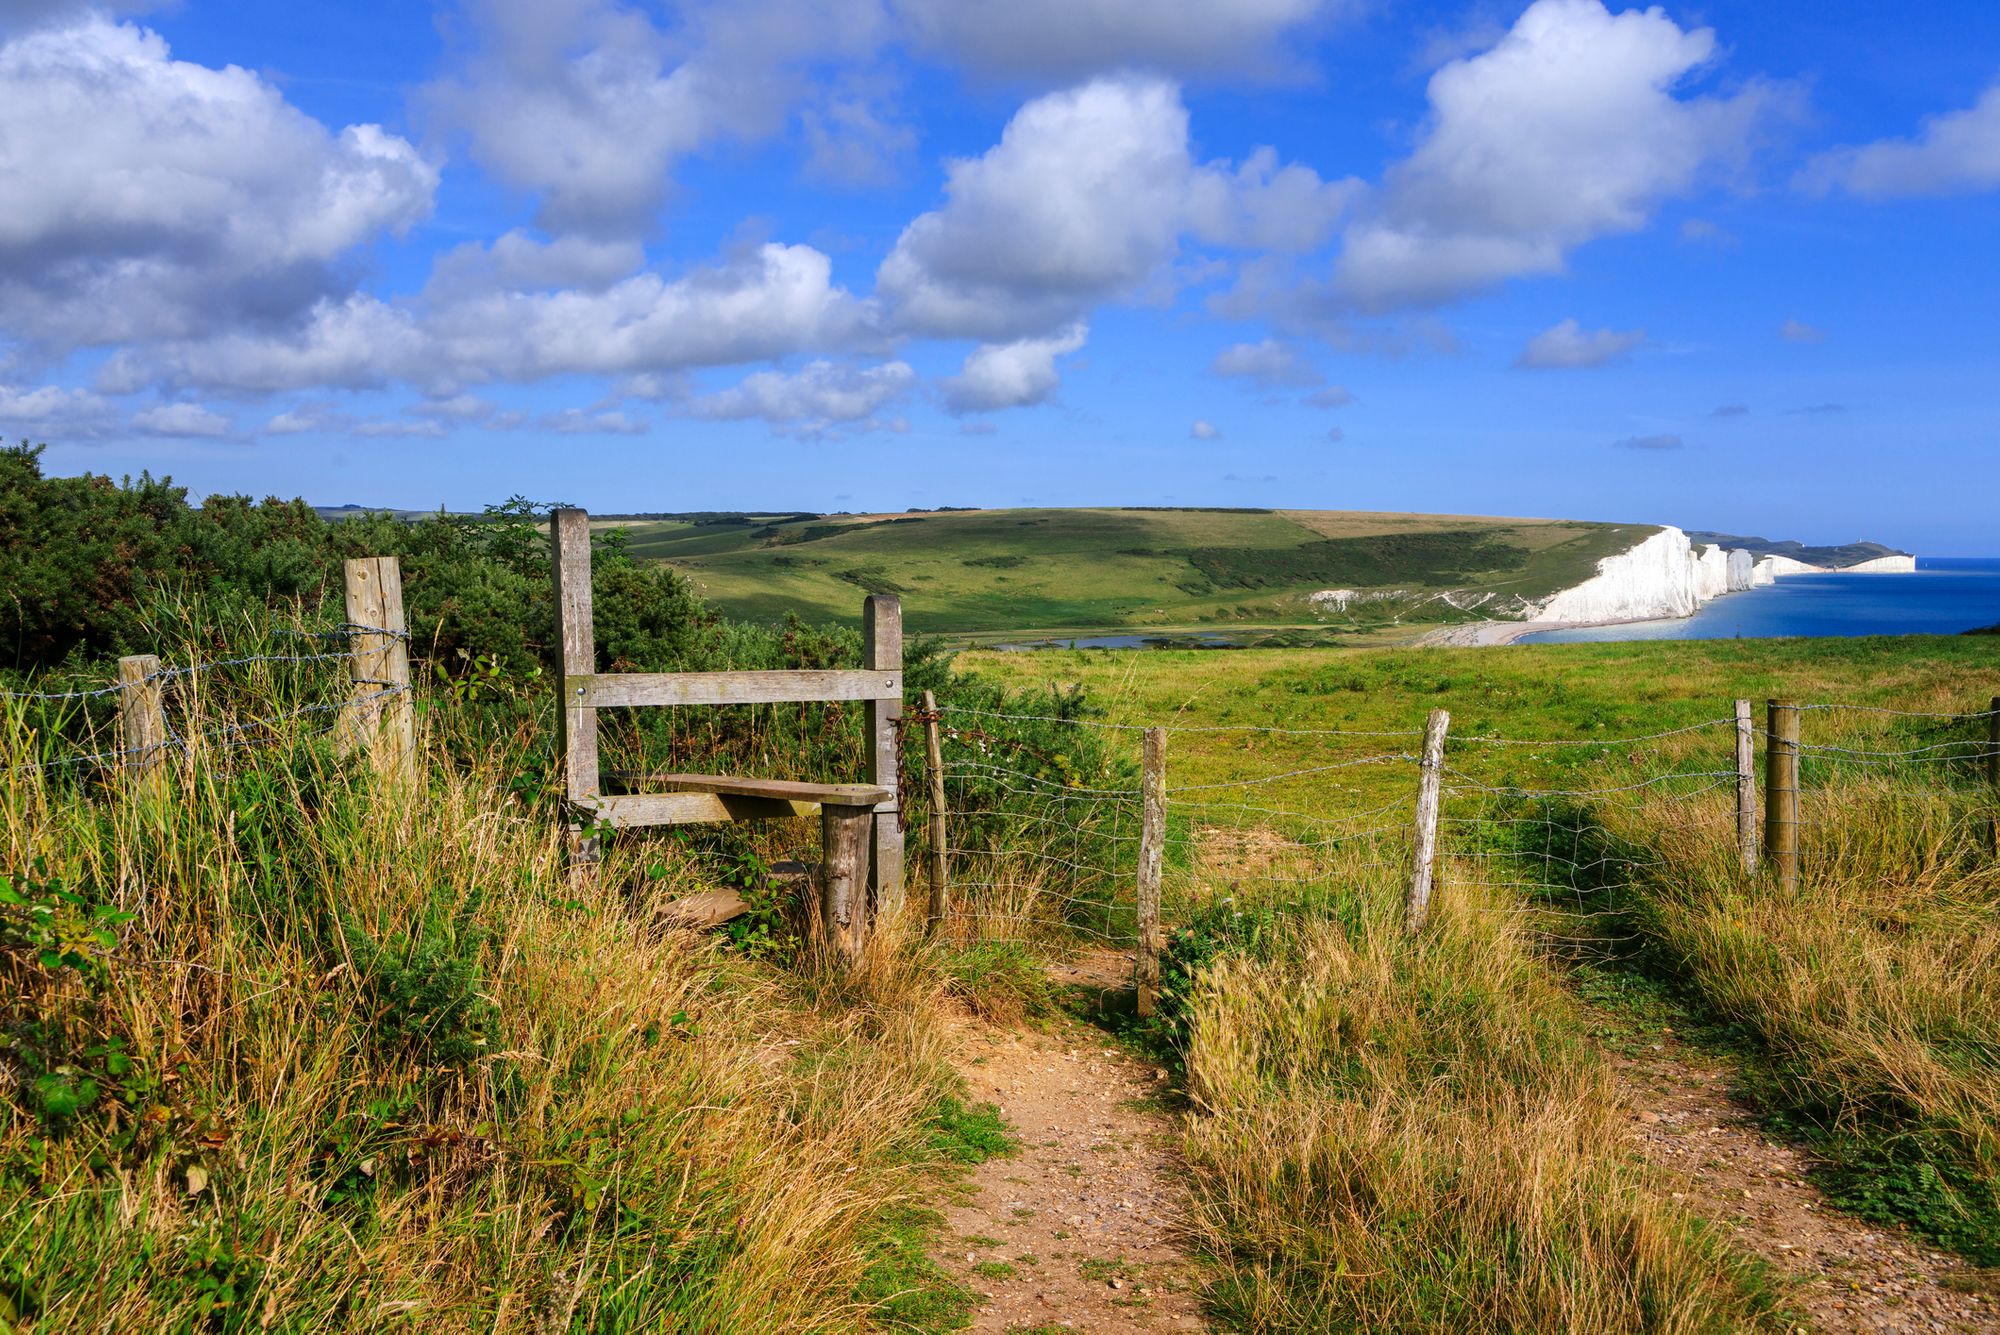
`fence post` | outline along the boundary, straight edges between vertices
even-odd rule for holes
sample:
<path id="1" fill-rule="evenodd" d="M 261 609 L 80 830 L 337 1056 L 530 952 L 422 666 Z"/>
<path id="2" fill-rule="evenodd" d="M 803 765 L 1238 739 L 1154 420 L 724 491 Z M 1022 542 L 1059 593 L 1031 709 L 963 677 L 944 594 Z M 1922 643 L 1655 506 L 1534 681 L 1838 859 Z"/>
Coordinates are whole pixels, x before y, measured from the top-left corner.
<path id="1" fill-rule="evenodd" d="M 1765 858 L 1782 889 L 1795 891 L 1799 884 L 1799 769 L 1800 713 L 1797 704 L 1773 699 L 1767 703 Z"/>
<path id="2" fill-rule="evenodd" d="M 351 736 L 365 747 L 378 774 L 404 781 L 414 774 L 414 719 L 405 618 L 398 557 L 388 556 L 351 559 L 344 563 L 345 612 L 350 628 L 350 669 L 353 686 L 349 709 Z"/>
<path id="3" fill-rule="evenodd" d="M 161 660 L 151 654 L 121 657 L 116 668 L 119 691 L 120 749 L 124 752 L 122 767 L 132 781 L 133 791 L 162 792 L 165 775 L 161 751 L 167 740 L 162 697 Z"/>
<path id="4" fill-rule="evenodd" d="M 929 922 L 934 926 L 943 923 L 949 911 L 949 897 L 946 854 L 948 845 L 947 819 L 939 718 L 934 693 L 926 689 L 920 698 L 924 717 L 930 820 L 929 825 L 930 881 Z"/>
<path id="5" fill-rule="evenodd" d="M 586 688 L 571 685 L 570 678 L 596 673 L 594 645 L 591 542 L 588 513 L 580 508 L 552 509 L 550 519 L 557 636 L 560 647 L 556 677 L 558 744 L 569 802 L 586 803 L 600 795 L 601 784 L 596 710 L 582 702 Z M 569 849 L 571 876 L 586 875 L 601 857 L 600 840 L 572 824 Z"/>
<path id="6" fill-rule="evenodd" d="M 822 862 L 818 924 L 821 939 L 850 970 L 862 961 L 870 920 L 867 892 L 867 873 L 873 812 L 870 808 L 823 804 L 821 809 L 822 831 Z"/>
<path id="7" fill-rule="evenodd" d="M 1143 733 L 1142 774 L 1142 814 L 1137 875 L 1137 912 L 1135 956 L 1136 1014 L 1141 1017 L 1152 1015 L 1159 987 L 1161 942 L 1160 907 L 1166 800 L 1166 729 L 1148 726 Z"/>
<path id="8" fill-rule="evenodd" d="M 1745 876 L 1755 876 L 1759 858 L 1754 765 L 1755 753 L 1755 733 L 1752 701 L 1738 698 L 1735 702 L 1735 755 L 1738 841 L 1741 867 Z"/>
<path id="9" fill-rule="evenodd" d="M 1404 912 L 1404 933 L 1413 935 L 1421 931 L 1427 921 L 1433 884 L 1444 747 L 1449 725 L 1449 711 L 1434 708 L 1428 717 L 1421 762 L 1411 877 Z"/>
<path id="10" fill-rule="evenodd" d="M 1988 715 L 1988 741 L 1985 759 L 1985 771 L 1992 811 L 1988 823 L 1988 836 L 1989 848 L 1994 855 L 2000 856 L 2000 696 L 1994 696 L 1990 703 Z"/>
<path id="11" fill-rule="evenodd" d="M 871 886 L 873 911 L 885 918 L 900 914 L 904 901 L 904 839 L 899 776 L 899 722 L 904 714 L 900 685 L 896 697 L 870 700 L 865 703 L 865 727 L 870 740 L 870 782 L 890 790 L 893 796 L 875 811 Z M 891 595 L 871 595 L 864 603 L 863 636 L 863 669 L 895 675 L 899 682 L 903 665 L 903 637 L 900 599 Z"/>

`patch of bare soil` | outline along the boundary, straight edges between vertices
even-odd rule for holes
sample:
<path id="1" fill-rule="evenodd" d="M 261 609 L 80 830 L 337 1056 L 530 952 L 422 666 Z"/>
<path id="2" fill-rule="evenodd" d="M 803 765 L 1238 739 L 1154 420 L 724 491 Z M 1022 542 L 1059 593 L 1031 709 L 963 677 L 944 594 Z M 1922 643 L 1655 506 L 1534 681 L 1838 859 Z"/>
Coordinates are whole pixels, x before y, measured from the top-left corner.
<path id="1" fill-rule="evenodd" d="M 1208 1329 L 1199 1313 L 1193 1266 L 1177 1241 L 1181 1175 L 1173 1144 L 1173 1120 L 1160 1101 L 1169 1088 L 1165 1073 L 1130 1059 L 1088 1026 L 1066 1018 L 1044 1032 L 973 1029 L 962 1042 L 959 1066 L 974 1099 L 997 1103 L 1021 1145 L 1018 1155 L 981 1164 L 955 1202 L 945 1207 L 946 1231 L 938 1261 L 983 1299 L 973 1318 L 973 1331 L 1183 1332 Z"/>
<path id="2" fill-rule="evenodd" d="M 1731 1234 L 1740 1245 L 1798 1282 L 1798 1301 L 1818 1330 L 1833 1333 L 2000 1332 L 2000 1278 L 1898 1232 L 1857 1219 L 1837 1209 L 1806 1178 L 1810 1157 L 1761 1133 L 1745 1108 L 1728 1093 L 1729 1073 L 1664 1040 L 1653 1051 L 1615 1058 L 1633 1110 L 1632 1138 L 1643 1156 L 1681 1179 L 1675 1197 Z"/>

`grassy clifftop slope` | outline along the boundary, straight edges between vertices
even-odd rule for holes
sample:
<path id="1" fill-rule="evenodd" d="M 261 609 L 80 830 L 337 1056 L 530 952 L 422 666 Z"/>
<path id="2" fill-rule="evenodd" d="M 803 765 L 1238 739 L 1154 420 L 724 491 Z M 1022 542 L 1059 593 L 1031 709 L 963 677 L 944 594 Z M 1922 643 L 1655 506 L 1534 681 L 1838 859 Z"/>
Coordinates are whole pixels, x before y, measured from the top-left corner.
<path id="1" fill-rule="evenodd" d="M 625 522 L 634 555 L 673 564 L 732 616 L 775 621 L 787 614 L 852 621 L 864 592 L 900 593 L 912 630 L 948 634 L 1141 628 L 1350 626 L 1359 631 L 1394 623 L 1447 621 L 1547 594 L 1590 577 L 1599 561 L 1652 533 L 1650 526 L 1468 516 L 1272 510 L 1090 508 L 953 511 L 892 515 L 743 514 Z M 1365 594 L 1337 609 L 1310 601 L 1312 593 L 1333 588 Z"/>

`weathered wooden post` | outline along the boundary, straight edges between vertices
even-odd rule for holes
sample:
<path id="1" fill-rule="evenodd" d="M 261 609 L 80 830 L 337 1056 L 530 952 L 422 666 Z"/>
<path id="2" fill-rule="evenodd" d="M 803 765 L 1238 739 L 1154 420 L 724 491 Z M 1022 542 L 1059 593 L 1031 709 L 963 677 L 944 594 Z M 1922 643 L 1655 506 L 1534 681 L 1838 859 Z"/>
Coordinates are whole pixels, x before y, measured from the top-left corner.
<path id="1" fill-rule="evenodd" d="M 2000 856 L 2000 695 L 1991 699 L 1987 720 L 1987 746 L 1985 760 L 1985 772 L 1992 811 L 1988 823 L 1988 847 L 1995 856 Z"/>
<path id="2" fill-rule="evenodd" d="M 930 897 L 927 918 L 933 926 L 941 924 L 949 914 L 949 894 L 947 878 L 947 853 L 948 841 L 946 803 L 938 709 L 933 692 L 925 690 L 920 698 L 924 718 L 929 805 Z"/>
<path id="3" fill-rule="evenodd" d="M 1737 824 L 1740 865 L 1745 876 L 1755 876 L 1759 859 L 1754 765 L 1755 755 L 1755 733 L 1752 701 L 1738 698 L 1735 702 L 1735 741 Z"/>
<path id="4" fill-rule="evenodd" d="M 1153 1014 L 1159 986 L 1161 949 L 1160 908 L 1166 801 L 1166 729 L 1151 726 L 1143 732 L 1142 773 L 1142 814 L 1137 875 L 1137 913 L 1135 955 L 1136 1012 L 1141 1018 Z"/>
<path id="5" fill-rule="evenodd" d="M 892 697 L 868 699 L 864 705 L 866 731 L 870 740 L 870 782 L 889 790 L 890 798 L 877 808 L 874 824 L 871 886 L 873 910 L 886 917 L 901 913 L 904 900 L 904 836 L 899 796 L 899 723 L 904 712 L 900 688 Z M 863 668 L 900 680 L 903 660 L 902 614 L 899 598 L 889 595 L 871 595 L 865 601 L 863 625 Z"/>
<path id="6" fill-rule="evenodd" d="M 131 791 L 157 794 L 164 790 L 165 774 L 162 751 L 168 739 L 163 708 L 162 667 L 159 657 L 149 654 L 120 657 L 116 671 L 119 689 L 119 731 L 122 769 L 131 781 Z"/>
<path id="7" fill-rule="evenodd" d="M 1404 910 L 1404 930 L 1408 936 L 1421 931 L 1427 921 L 1433 886 L 1444 750 L 1450 718 L 1448 710 L 1434 708 L 1428 718 L 1421 760 L 1411 876 Z"/>
<path id="8" fill-rule="evenodd" d="M 550 513 L 557 628 L 560 650 L 556 677 L 558 740 L 568 799 L 573 803 L 587 803 L 602 794 L 596 711 L 587 701 L 587 688 L 571 679 L 595 674 L 590 530 L 588 513 L 576 508 L 557 508 Z M 569 830 L 572 875 L 587 875 L 602 855 L 598 837 L 573 824 Z"/>
<path id="9" fill-rule="evenodd" d="M 1783 890 L 1796 891 L 1800 882 L 1799 797 L 1800 714 L 1798 705 L 1773 699 L 1767 703 L 1765 859 Z"/>
<path id="10" fill-rule="evenodd" d="M 829 801 L 821 804 L 823 858 L 821 875 L 819 911 L 821 939 L 849 969 L 861 962 L 870 920 L 867 888 L 871 833 L 876 817 L 875 807 L 839 805 Z"/>
<path id="11" fill-rule="evenodd" d="M 345 611 L 350 630 L 350 672 L 353 685 L 349 708 L 349 736 L 365 747 L 377 773 L 402 782 L 413 776 L 415 760 L 414 725 L 405 616 L 398 557 L 355 558 L 344 563 Z"/>

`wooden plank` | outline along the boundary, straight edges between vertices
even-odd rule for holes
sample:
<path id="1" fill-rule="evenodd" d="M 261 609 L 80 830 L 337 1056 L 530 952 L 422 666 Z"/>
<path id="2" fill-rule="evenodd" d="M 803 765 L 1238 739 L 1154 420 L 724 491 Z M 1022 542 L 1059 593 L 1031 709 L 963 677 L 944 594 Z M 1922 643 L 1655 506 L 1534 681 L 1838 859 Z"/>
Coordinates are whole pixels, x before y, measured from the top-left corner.
<path id="1" fill-rule="evenodd" d="M 1137 1015 L 1144 1017 L 1154 1013 L 1160 974 L 1160 955 L 1163 943 L 1160 927 L 1160 903 L 1166 803 L 1165 778 L 1166 730 L 1159 727 L 1148 727 L 1143 734 L 1142 769 L 1142 814 L 1137 875 L 1137 934 L 1134 967 Z"/>
<path id="2" fill-rule="evenodd" d="M 573 675 L 568 680 L 569 694 L 591 708 L 717 706 L 765 703 L 865 701 L 902 698 L 901 671 L 883 672 L 864 670 L 774 670 L 701 673 L 628 673 Z"/>
<path id="3" fill-rule="evenodd" d="M 865 784 L 827 784 L 804 781 L 762 779 L 720 775 L 681 773 L 637 774 L 625 771 L 614 771 L 605 776 L 669 793 L 692 792 L 769 798 L 773 800 L 873 807 L 891 796 L 887 789 Z"/>
<path id="4" fill-rule="evenodd" d="M 399 558 L 392 556 L 375 557 L 380 620 L 373 623 L 382 629 L 380 659 L 385 684 L 375 689 L 395 692 L 380 699 L 381 723 L 375 762 L 378 772 L 403 782 L 415 778 L 414 700 L 412 695 L 406 621 Z"/>
<path id="5" fill-rule="evenodd" d="M 1737 699 L 1735 703 L 1735 757 L 1739 858 L 1742 871 L 1747 877 L 1756 874 L 1759 860 L 1755 768 L 1755 732 L 1752 703 L 1749 699 Z"/>
<path id="6" fill-rule="evenodd" d="M 925 734 L 929 808 L 930 899 L 927 917 L 932 925 L 941 924 L 949 914 L 949 895 L 946 854 L 948 845 L 947 812 L 938 710 L 933 692 L 925 690 L 921 697 Z"/>
<path id="7" fill-rule="evenodd" d="M 869 881 L 874 909 L 882 915 L 900 914 L 904 899 L 904 834 L 898 796 L 900 790 L 899 753 L 903 700 L 899 689 L 893 698 L 870 699 L 864 706 L 866 734 L 870 740 L 870 781 L 890 791 L 892 797 L 877 806 L 873 826 L 872 873 Z M 900 600 L 890 595 L 873 595 L 865 600 L 863 624 L 863 669 L 902 678 L 903 636 Z"/>
<path id="8" fill-rule="evenodd" d="M 156 795 L 163 791 L 166 773 L 163 767 L 167 733 L 163 707 L 162 663 L 157 656 L 148 654 L 122 657 L 117 662 L 120 749 L 123 753 L 122 768 L 132 781 L 132 791 Z"/>
<path id="9" fill-rule="evenodd" d="M 1795 891 L 1799 885 L 1799 765 L 1800 713 L 1798 705 L 1773 699 L 1767 704 L 1765 858 L 1782 888 Z"/>
<path id="10" fill-rule="evenodd" d="M 819 803 L 711 793 L 682 792 L 616 795 L 593 795 L 577 799 L 578 806 L 595 813 L 597 823 L 613 828 L 634 828 L 654 826 L 810 817 L 821 810 Z"/>
<path id="11" fill-rule="evenodd" d="M 1411 877 L 1405 903 L 1404 926 L 1407 935 L 1421 931 L 1427 920 L 1433 887 L 1444 747 L 1449 727 L 1449 711 L 1434 708 L 1428 718 L 1420 770 Z"/>
<path id="12" fill-rule="evenodd" d="M 822 809 L 823 848 L 819 905 L 819 927 L 824 943 L 841 963 L 850 969 L 861 963 L 871 915 L 867 891 L 870 833 L 875 813 L 867 806 L 856 807 L 829 805 Z"/>
<path id="13" fill-rule="evenodd" d="M 583 509 L 563 508 L 550 512 L 558 637 L 561 648 L 557 675 L 559 736 L 557 750 L 563 761 L 568 795 L 574 802 L 590 798 L 601 792 L 597 724 L 594 710 L 584 698 L 583 689 L 570 679 L 596 674 L 594 641 L 589 517 Z"/>

